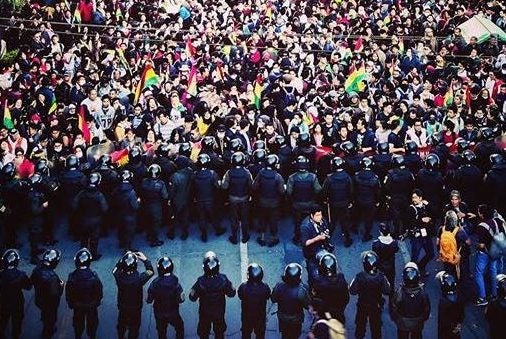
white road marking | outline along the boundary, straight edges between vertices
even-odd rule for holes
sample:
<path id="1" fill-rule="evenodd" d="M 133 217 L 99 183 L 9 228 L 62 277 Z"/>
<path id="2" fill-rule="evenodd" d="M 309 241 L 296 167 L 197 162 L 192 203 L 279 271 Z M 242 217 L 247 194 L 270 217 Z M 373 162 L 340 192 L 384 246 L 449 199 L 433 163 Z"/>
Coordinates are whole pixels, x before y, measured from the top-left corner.
<path id="1" fill-rule="evenodd" d="M 242 243 L 244 242 L 240 241 L 240 247 L 241 275 L 241 280 L 242 282 L 246 282 L 247 278 L 247 268 L 249 264 L 248 251 L 248 247 L 247 243 Z M 241 233 L 241 237 L 242 239 L 242 235 Z"/>
<path id="2" fill-rule="evenodd" d="M 405 242 L 405 240 L 403 240 L 398 242 L 401 253 L 405 264 L 411 261 L 411 257 Z"/>

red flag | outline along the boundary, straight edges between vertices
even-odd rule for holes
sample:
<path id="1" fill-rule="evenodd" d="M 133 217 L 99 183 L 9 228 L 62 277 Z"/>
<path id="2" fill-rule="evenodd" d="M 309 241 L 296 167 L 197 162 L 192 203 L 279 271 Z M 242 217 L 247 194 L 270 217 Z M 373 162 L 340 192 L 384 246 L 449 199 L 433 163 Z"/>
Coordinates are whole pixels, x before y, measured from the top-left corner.
<path id="1" fill-rule="evenodd" d="M 128 157 L 129 153 L 128 149 L 124 148 L 126 149 L 116 151 L 111 153 L 112 162 L 118 164 L 119 167 L 123 166 L 127 164 L 129 159 Z"/>
<path id="2" fill-rule="evenodd" d="M 81 131 L 86 142 L 89 144 L 91 140 L 91 134 L 89 128 L 88 123 L 85 119 L 85 106 L 81 104 L 79 111 L 79 115 L 78 126 Z"/>
<path id="3" fill-rule="evenodd" d="M 189 58 L 193 58 L 195 56 L 196 52 L 196 48 L 193 44 L 190 38 L 188 38 L 186 42 L 186 52 Z"/>

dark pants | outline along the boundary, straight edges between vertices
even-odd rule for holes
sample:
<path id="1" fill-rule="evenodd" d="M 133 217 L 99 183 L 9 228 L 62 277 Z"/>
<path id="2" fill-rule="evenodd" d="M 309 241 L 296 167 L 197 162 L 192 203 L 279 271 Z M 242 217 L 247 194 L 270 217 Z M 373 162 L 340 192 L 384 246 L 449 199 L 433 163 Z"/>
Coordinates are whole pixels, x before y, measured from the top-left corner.
<path id="1" fill-rule="evenodd" d="M 136 214 L 133 215 L 121 216 L 118 221 L 118 232 L 119 248 L 130 249 L 133 236 L 135 231 L 136 225 Z"/>
<path id="2" fill-rule="evenodd" d="M 187 204 L 177 205 L 179 204 L 174 204 L 174 223 L 173 228 L 179 227 L 182 231 L 183 233 L 187 233 L 188 232 L 189 224 L 189 208 Z"/>
<path id="3" fill-rule="evenodd" d="M 213 201 L 203 201 L 196 203 L 198 218 L 199 229 L 203 232 L 206 232 L 209 224 L 211 224 L 215 230 L 219 228 L 217 220 L 215 216 L 215 205 Z"/>
<path id="4" fill-rule="evenodd" d="M 8 325 L 9 321 L 11 321 L 12 327 L 12 338 L 16 339 L 20 338 L 22 326 L 22 322 L 24 317 L 23 306 L 17 311 L 7 310 L 2 310 L 0 314 L 0 338 L 4 338 L 4 333 Z"/>
<path id="5" fill-rule="evenodd" d="M 156 326 L 158 334 L 159 339 L 167 339 L 167 328 L 169 324 L 175 328 L 176 334 L 176 339 L 184 339 L 184 323 L 179 313 L 174 315 L 166 317 L 156 317 L 155 315 L 156 321 Z"/>
<path id="6" fill-rule="evenodd" d="M 158 240 L 158 236 L 157 234 L 158 228 L 160 228 L 162 224 L 162 205 L 158 203 L 153 204 L 146 204 L 143 209 L 142 214 L 144 221 L 145 229 L 148 241 L 151 242 Z"/>
<path id="7" fill-rule="evenodd" d="M 370 327 L 371 331 L 371 335 L 372 339 L 377 339 L 381 338 L 381 308 L 377 305 L 357 305 L 357 311 L 355 321 L 356 326 L 355 335 L 356 339 L 361 339 L 365 337 L 367 321 L 369 320 Z"/>
<path id="8" fill-rule="evenodd" d="M 265 338 L 266 324 L 265 317 L 264 319 L 248 320 L 243 320 L 242 323 L 242 329 L 241 327 L 242 334 L 241 338 L 244 339 L 250 339 L 253 332 L 255 333 L 255 338 L 257 339 L 261 339 Z"/>
<path id="9" fill-rule="evenodd" d="M 85 247 L 89 249 L 93 257 L 95 257 L 99 254 L 98 250 L 99 234 L 99 225 L 91 225 L 81 224 L 79 234 L 80 243 L 81 247 Z"/>
<path id="10" fill-rule="evenodd" d="M 420 236 L 411 238 L 411 260 L 417 264 L 421 272 L 425 272 L 427 264 L 433 259 L 435 255 L 434 252 L 434 248 L 431 237 L 428 236 L 424 237 Z M 423 248 L 425 253 L 423 257 L 419 260 L 420 253 Z"/>
<path id="11" fill-rule="evenodd" d="M 54 333 L 55 333 L 56 329 L 57 316 L 58 304 L 54 305 L 46 305 L 40 308 L 41 310 L 41 319 L 43 323 L 42 336 L 44 338 L 51 338 Z"/>
<path id="12" fill-rule="evenodd" d="M 214 338 L 219 339 L 223 339 L 227 326 L 225 320 L 224 315 L 220 317 L 213 317 L 200 315 L 198 324 L 197 333 L 201 339 L 205 339 L 209 338 L 210 332 L 212 327 L 214 334 Z"/>
<path id="13" fill-rule="evenodd" d="M 272 236 L 277 236 L 278 232 L 279 212 L 279 206 L 275 205 L 267 206 L 261 204 L 259 211 L 261 207 L 261 213 L 259 213 L 260 223 L 260 233 L 265 233 L 268 229 Z"/>
<path id="14" fill-rule="evenodd" d="M 73 324 L 75 336 L 76 339 L 80 339 L 86 327 L 86 334 L 91 338 L 95 338 L 98 325 L 98 312 L 96 307 L 91 307 L 87 308 L 75 308 L 73 316 Z"/>
<path id="15" fill-rule="evenodd" d="M 298 322 L 290 322 L 284 321 L 278 318 L 279 328 L 280 333 L 281 331 L 281 338 L 284 339 L 294 339 L 298 338 L 301 334 L 302 327 L 302 323 Z"/>
<path id="16" fill-rule="evenodd" d="M 399 235 L 404 233 L 404 219 L 406 214 L 406 210 L 407 210 L 409 206 L 409 199 L 400 199 L 396 198 L 391 200 L 390 205 L 389 214 L 393 225 L 394 235 Z"/>
<path id="17" fill-rule="evenodd" d="M 37 256 L 38 252 L 41 247 L 43 240 L 43 225 L 42 220 L 33 218 L 30 222 L 29 225 L 29 239 L 31 251 L 30 252 L 32 257 Z"/>
<path id="18" fill-rule="evenodd" d="M 405 331 L 397 330 L 398 339 L 421 339 L 422 337 L 422 331 Z"/>
<path id="19" fill-rule="evenodd" d="M 374 203 L 370 204 L 363 204 L 357 203 L 355 206 L 355 212 L 357 223 L 359 222 L 363 222 L 365 230 L 364 235 L 370 235 L 372 230 L 373 222 L 376 211 L 376 207 Z"/>
<path id="20" fill-rule="evenodd" d="M 1 218 L 3 219 L 1 223 L 2 229 L 3 247 L 6 248 L 15 248 L 16 246 L 17 238 L 17 234 L 16 230 L 19 225 L 16 222 L 14 217 L 10 216 L 6 218 Z"/>
<path id="21" fill-rule="evenodd" d="M 351 214 L 349 209 L 347 205 L 338 204 L 334 204 L 330 203 L 330 221 L 331 219 L 330 227 L 330 231 L 333 233 L 338 223 L 340 223 L 343 234 L 346 239 L 350 239 Z"/>
<path id="22" fill-rule="evenodd" d="M 117 323 L 118 338 L 123 339 L 128 330 L 128 339 L 134 339 L 138 338 L 139 334 L 139 330 L 141 322 L 141 309 L 121 309 L 120 307 L 118 315 L 118 325 Z"/>
<path id="23" fill-rule="evenodd" d="M 383 272 L 389 283 L 390 283 L 391 291 L 392 293 L 394 290 L 396 285 L 395 284 L 395 278 L 396 274 L 395 267 L 395 262 L 394 265 L 390 266 L 380 267 L 380 271 Z"/>
<path id="24" fill-rule="evenodd" d="M 292 206 L 292 213 L 294 220 L 294 240 L 300 241 L 301 237 L 301 224 L 304 219 L 304 218 L 308 216 L 311 210 L 311 208 L 315 205 L 311 202 L 303 203 L 299 202 L 295 202 Z"/>
<path id="25" fill-rule="evenodd" d="M 231 200 L 230 204 L 231 222 L 232 232 L 232 236 L 238 237 L 237 236 L 240 221 L 241 225 L 241 229 L 243 237 L 249 234 L 248 227 L 248 210 L 249 206 L 248 205 L 248 201 L 240 202 L 232 202 Z"/>

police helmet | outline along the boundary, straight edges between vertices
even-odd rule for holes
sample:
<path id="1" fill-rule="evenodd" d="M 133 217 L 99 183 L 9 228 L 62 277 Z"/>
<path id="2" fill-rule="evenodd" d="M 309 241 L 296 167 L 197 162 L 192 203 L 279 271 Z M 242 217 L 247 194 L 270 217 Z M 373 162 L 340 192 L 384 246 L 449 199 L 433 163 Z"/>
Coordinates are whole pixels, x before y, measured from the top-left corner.
<path id="1" fill-rule="evenodd" d="M 469 149 L 470 145 L 470 144 L 467 140 L 463 139 L 459 139 L 457 142 L 457 150 L 459 154 L 462 154 L 465 150 Z"/>
<path id="2" fill-rule="evenodd" d="M 244 166 L 246 161 L 245 156 L 243 152 L 238 151 L 238 152 L 233 153 L 231 159 L 231 164 L 234 166 Z"/>
<path id="3" fill-rule="evenodd" d="M 275 144 L 279 147 L 284 146 L 286 144 L 286 140 L 284 136 L 280 135 L 277 135 L 275 138 Z"/>
<path id="4" fill-rule="evenodd" d="M 49 249 L 44 252 L 42 258 L 42 264 L 53 269 L 57 266 L 61 258 L 61 251 L 60 251 L 56 249 Z"/>
<path id="5" fill-rule="evenodd" d="M 211 159 L 209 155 L 205 153 L 200 153 L 197 158 L 197 159 L 196 163 L 199 168 L 208 168 L 211 162 Z"/>
<path id="6" fill-rule="evenodd" d="M 241 139 L 237 138 L 233 138 L 235 139 L 230 140 L 229 146 L 230 150 L 231 150 L 234 152 L 242 151 L 243 149 L 243 145 Z"/>
<path id="7" fill-rule="evenodd" d="M 160 157 L 168 157 L 170 152 L 170 146 L 168 143 L 164 142 L 161 144 L 160 144 L 156 150 L 156 155 Z"/>
<path id="8" fill-rule="evenodd" d="M 16 268 L 18 265 L 20 260 L 20 256 L 17 250 L 15 249 L 8 249 L 3 253 L 2 258 L 2 265 L 3 267 L 8 269 L 12 268 Z"/>
<path id="9" fill-rule="evenodd" d="M 370 250 L 371 251 L 367 251 L 362 254 L 362 260 L 364 271 L 368 273 L 373 274 L 377 272 L 378 261 L 378 257 L 376 253 L 374 251 Z"/>
<path id="10" fill-rule="evenodd" d="M 488 140 L 492 139 L 494 135 L 494 131 L 490 128 L 489 127 L 486 127 L 482 128 L 480 132 L 481 132 L 481 136 L 483 140 Z"/>
<path id="11" fill-rule="evenodd" d="M 405 161 L 404 156 L 403 156 L 399 154 L 394 154 L 392 157 L 392 162 L 394 166 L 400 168 L 405 166 Z"/>
<path id="12" fill-rule="evenodd" d="M 345 161 L 340 157 L 336 156 L 331 161 L 331 167 L 333 171 L 336 171 L 344 169 L 345 165 Z"/>
<path id="13" fill-rule="evenodd" d="M 291 263 L 286 266 L 284 270 L 283 281 L 288 284 L 296 285 L 300 283 L 301 282 L 302 268 L 300 264 L 296 263 Z"/>
<path id="14" fill-rule="evenodd" d="M 214 252 L 210 251 L 211 252 L 207 252 L 205 256 L 204 255 L 203 266 L 204 274 L 209 277 L 217 275 L 219 273 L 220 263 L 219 259 L 218 258 Z"/>
<path id="15" fill-rule="evenodd" d="M 340 154 L 342 151 L 341 147 L 341 143 L 337 142 L 332 145 L 332 153 L 336 155 Z"/>
<path id="16" fill-rule="evenodd" d="M 90 251 L 86 248 L 81 248 L 83 249 L 78 250 L 74 258 L 75 267 L 78 268 L 89 268 L 92 260 L 92 255 Z"/>
<path id="17" fill-rule="evenodd" d="M 506 162 L 503 156 L 500 154 L 495 153 L 495 154 L 490 155 L 489 160 L 490 158 L 490 163 L 493 167 L 494 166 L 504 165 Z"/>
<path id="18" fill-rule="evenodd" d="M 173 262 L 170 257 L 164 256 L 158 260 L 157 267 L 157 271 L 160 276 L 173 273 L 174 266 Z"/>
<path id="19" fill-rule="evenodd" d="M 389 152 L 389 143 L 387 142 L 382 142 L 378 144 L 378 153 L 381 154 L 388 154 Z"/>
<path id="20" fill-rule="evenodd" d="M 274 154 L 271 154 L 267 156 L 266 161 L 266 166 L 269 167 L 273 169 L 277 167 L 279 163 L 279 158 L 278 156 Z"/>
<path id="21" fill-rule="evenodd" d="M 403 282 L 404 286 L 409 287 L 415 287 L 419 286 L 420 280 L 420 273 L 417 264 L 413 262 L 408 262 L 405 266 L 402 273 Z"/>
<path id="22" fill-rule="evenodd" d="M 340 145 L 343 152 L 347 155 L 352 155 L 356 153 L 356 148 L 354 144 L 350 141 L 346 141 Z"/>
<path id="23" fill-rule="evenodd" d="M 462 155 L 466 164 L 471 164 L 476 160 L 476 156 L 473 151 L 469 150 L 465 150 Z"/>
<path id="24" fill-rule="evenodd" d="M 79 162 L 78 157 L 72 154 L 68 156 L 67 155 L 65 162 L 65 168 L 68 170 L 74 170 L 78 168 Z"/>
<path id="25" fill-rule="evenodd" d="M 37 162 L 35 166 L 35 172 L 40 174 L 43 175 L 48 176 L 49 174 L 49 168 L 47 159 L 46 159 L 43 158 L 38 161 Z"/>
<path id="26" fill-rule="evenodd" d="M 254 142 L 253 147 L 254 150 L 262 149 L 264 150 L 266 149 L 266 145 L 265 141 L 261 140 L 258 140 Z"/>
<path id="27" fill-rule="evenodd" d="M 120 266 L 123 271 L 127 273 L 132 273 L 136 271 L 137 269 L 137 264 L 138 258 L 133 252 L 129 251 L 127 251 L 120 260 Z"/>
<path id="28" fill-rule="evenodd" d="M 130 150 L 128 155 L 129 161 L 129 162 L 134 163 L 139 163 L 142 159 L 142 153 L 139 147 L 135 147 Z"/>
<path id="29" fill-rule="evenodd" d="M 14 164 L 15 163 L 9 162 L 2 167 L 2 175 L 6 178 L 10 179 L 14 178 L 14 177 L 16 173 L 16 168 Z"/>
<path id="30" fill-rule="evenodd" d="M 151 178 L 156 179 L 161 175 L 161 167 L 157 164 L 153 164 L 148 167 L 148 174 Z"/>
<path id="31" fill-rule="evenodd" d="M 301 134 L 300 134 L 298 139 L 297 144 L 299 147 L 309 147 L 310 145 L 310 135 L 307 133 L 303 133 Z"/>
<path id="32" fill-rule="evenodd" d="M 267 153 L 265 149 L 256 149 L 252 154 L 253 159 L 255 162 L 256 163 L 260 163 L 264 161 L 267 155 Z"/>
<path id="33" fill-rule="evenodd" d="M 214 137 L 212 136 L 205 136 L 202 140 L 201 144 L 201 148 L 203 152 L 209 152 L 214 150 L 216 143 L 216 141 Z"/>
<path id="34" fill-rule="evenodd" d="M 182 156 L 190 157 L 192 149 L 191 144 L 188 142 L 184 142 L 179 145 L 178 154 Z"/>
<path id="35" fill-rule="evenodd" d="M 365 157 L 361 159 L 360 164 L 362 169 L 364 170 L 368 170 L 372 169 L 373 165 L 373 162 L 371 158 L 369 157 Z"/>
<path id="36" fill-rule="evenodd" d="M 449 300 L 453 302 L 457 301 L 457 281 L 453 275 L 445 271 L 441 271 L 443 272 L 439 272 L 436 276 L 439 278 L 441 286 L 442 294 Z"/>
<path id="37" fill-rule="evenodd" d="M 337 261 L 334 255 L 330 253 L 326 253 L 319 259 L 318 266 L 319 274 L 324 275 L 330 277 L 335 277 L 337 274 Z"/>
<path id="38" fill-rule="evenodd" d="M 498 296 L 501 298 L 506 298 L 506 274 L 500 274 L 496 277 Z"/>
<path id="39" fill-rule="evenodd" d="M 425 166 L 426 168 L 431 170 L 435 170 L 439 168 L 440 160 L 438 155 L 434 153 L 431 153 L 426 157 L 425 162 Z"/>
<path id="40" fill-rule="evenodd" d="M 40 187 L 43 178 L 42 178 L 41 174 L 37 173 L 35 173 L 31 175 L 29 179 L 30 185 L 35 188 Z"/>
<path id="41" fill-rule="evenodd" d="M 100 185 L 101 181 L 101 177 L 100 173 L 94 172 L 90 174 L 88 178 L 88 186 L 91 187 L 97 187 Z"/>
<path id="42" fill-rule="evenodd" d="M 297 169 L 300 171 L 304 170 L 308 170 L 310 166 L 309 160 L 304 156 L 303 155 L 299 155 L 296 159 L 295 164 Z"/>
<path id="43" fill-rule="evenodd" d="M 123 170 L 120 175 L 121 179 L 122 182 L 129 183 L 133 180 L 133 173 L 131 171 L 127 170 Z"/>
<path id="44" fill-rule="evenodd" d="M 103 154 L 99 159 L 99 163 L 101 167 L 112 167 L 112 157 L 108 154 Z"/>
<path id="45" fill-rule="evenodd" d="M 389 225 L 387 223 L 383 223 L 383 222 L 379 224 L 379 230 L 381 235 L 386 236 L 390 235 L 391 234 L 391 230 Z"/>
<path id="46" fill-rule="evenodd" d="M 413 141 L 408 141 L 405 146 L 405 150 L 407 154 L 416 154 L 418 151 L 418 145 Z"/>
<path id="47" fill-rule="evenodd" d="M 248 266 L 247 271 L 248 281 L 255 282 L 261 282 L 263 278 L 263 274 L 264 275 L 262 266 L 256 263 L 252 263 Z"/>

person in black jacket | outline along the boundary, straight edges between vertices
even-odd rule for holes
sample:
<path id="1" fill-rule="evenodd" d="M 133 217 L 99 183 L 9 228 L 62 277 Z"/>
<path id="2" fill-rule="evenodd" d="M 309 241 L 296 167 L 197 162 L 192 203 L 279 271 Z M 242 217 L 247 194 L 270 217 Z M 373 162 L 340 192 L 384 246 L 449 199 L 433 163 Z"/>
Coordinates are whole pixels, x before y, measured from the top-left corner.
<path id="1" fill-rule="evenodd" d="M 101 174 L 94 172 L 89 175 L 87 188 L 78 193 L 73 202 L 73 209 L 75 212 L 75 217 L 79 227 L 79 235 L 82 248 L 89 248 L 93 256 L 93 260 L 97 260 L 102 256 L 98 252 L 99 231 L 109 207 L 104 194 L 99 189 L 101 182 Z"/>
<path id="2" fill-rule="evenodd" d="M 131 249 L 131 245 L 132 239 L 137 222 L 137 213 L 139 206 L 139 199 L 132 183 L 134 176 L 129 170 L 123 170 L 120 175 L 121 182 L 112 194 L 115 212 L 117 217 L 119 243 L 119 247 L 123 249 Z"/>
<path id="3" fill-rule="evenodd" d="M 378 256 L 379 261 L 378 265 L 378 269 L 385 274 L 387 278 L 392 289 L 395 285 L 395 277 L 396 273 L 395 266 L 395 255 L 399 250 L 398 241 L 393 239 L 391 235 L 390 228 L 387 224 L 381 223 L 379 226 L 380 235 L 377 240 L 374 241 L 372 245 L 372 249 Z"/>
<path id="4" fill-rule="evenodd" d="M 420 169 L 416 177 L 415 186 L 423 191 L 424 197 L 433 204 L 433 208 L 435 217 L 440 217 L 442 208 L 443 207 L 445 179 L 440 171 L 440 160 L 437 154 L 431 153 L 426 157 L 424 164 L 424 168 Z"/>
<path id="5" fill-rule="evenodd" d="M 158 277 L 151 282 L 148 291 L 147 304 L 155 303 L 153 305 L 159 339 L 163 339 L 167 338 L 167 329 L 168 323 L 175 327 L 176 334 L 176 339 L 184 339 L 184 323 L 179 312 L 179 304 L 185 301 L 185 296 L 182 288 L 179 282 L 178 277 L 173 274 L 174 266 L 172 260 L 168 257 L 162 257 L 157 262 Z"/>
<path id="6" fill-rule="evenodd" d="M 59 262 L 61 257 L 61 252 L 58 250 L 52 249 L 46 251 L 43 255 L 41 264 L 38 265 L 33 271 L 30 278 L 35 290 L 35 304 L 41 311 L 41 319 L 43 323 L 42 336 L 44 338 L 51 338 L 56 331 L 57 313 L 60 301 L 64 288 L 64 283 L 54 271 Z"/>
<path id="7" fill-rule="evenodd" d="M 112 162 L 112 157 L 108 154 L 104 154 L 100 157 L 97 168 L 93 171 L 101 175 L 101 181 L 98 187 L 105 197 L 107 203 L 110 205 L 112 204 L 112 193 L 118 185 L 120 181 L 118 174 L 115 169 Z M 103 219 L 101 226 L 101 232 L 103 235 L 107 235 L 114 224 L 115 216 L 112 209 L 107 211 Z"/>
<path id="8" fill-rule="evenodd" d="M 117 328 L 119 338 L 124 338 L 128 330 L 128 339 L 134 339 L 138 337 L 141 323 L 141 317 L 143 301 L 143 287 L 151 278 L 154 274 L 153 267 L 151 263 L 145 255 L 141 252 L 132 252 L 128 251 L 118 262 L 113 269 L 113 274 L 118 288 L 117 305 L 119 310 Z M 137 267 L 138 260 L 142 261 L 145 267 L 145 271 L 141 273 L 138 272 Z"/>
<path id="9" fill-rule="evenodd" d="M 282 281 L 275 286 L 272 293 L 272 302 L 278 304 L 278 324 L 282 339 L 289 339 L 298 338 L 301 333 L 302 325 L 304 321 L 304 314 L 303 310 L 308 308 L 311 299 L 308 288 L 301 280 L 302 268 L 298 263 L 291 263 L 286 266 L 282 277 Z"/>
<path id="10" fill-rule="evenodd" d="M 30 185 L 30 189 L 28 193 L 29 219 L 29 234 L 31 263 L 35 265 L 39 262 L 37 256 L 45 250 L 40 247 L 43 240 L 43 229 L 47 215 L 47 210 L 49 203 L 47 197 L 46 197 L 42 188 L 42 176 L 35 172 L 29 179 Z"/>
<path id="11" fill-rule="evenodd" d="M 96 272 L 91 270 L 90 266 L 92 259 L 92 253 L 86 248 L 82 248 L 76 254 L 74 258 L 76 269 L 69 274 L 65 291 L 66 299 L 70 309 L 74 311 L 73 323 L 75 338 L 80 339 L 86 327 L 86 332 L 90 339 L 95 339 L 99 321 L 97 308 L 100 304 L 103 297 L 103 286 L 101 281 Z"/>
<path id="12" fill-rule="evenodd" d="M 17 269 L 20 259 L 19 253 L 14 249 L 7 249 L 2 256 L 2 266 L 3 270 L 0 271 L 0 306 L 0 337 L 4 338 L 4 333 L 10 320 L 12 324 L 12 329 L 11 334 L 13 339 L 18 339 L 21 337 L 22 323 L 24 316 L 24 300 L 23 290 L 31 290 L 32 284 L 25 272 Z"/>
<path id="13" fill-rule="evenodd" d="M 506 217 L 506 162 L 503 156 L 499 154 L 494 154 L 490 156 L 491 169 L 486 174 L 484 178 L 484 196 L 488 201 L 490 205 L 497 209 L 498 213 Z"/>
<path id="14" fill-rule="evenodd" d="M 481 200 L 483 184 L 483 177 L 479 168 L 475 165 L 476 157 L 474 153 L 470 150 L 466 150 L 463 154 L 464 162 L 455 172 L 452 185 L 452 189 L 458 190 L 462 196 L 462 200 L 466 201 L 471 209 L 475 210 L 478 204 Z"/>
<path id="15" fill-rule="evenodd" d="M 457 281 L 455 277 L 445 271 L 442 271 L 436 274 L 436 278 L 439 282 L 441 287 L 442 296 L 439 300 L 438 311 L 438 339 L 461 339 L 461 334 L 462 324 L 464 316 L 464 305 L 458 293 Z"/>
<path id="16" fill-rule="evenodd" d="M 496 298 L 493 299 L 490 304 L 487 308 L 485 314 L 489 327 L 490 339 L 499 339 L 504 338 L 504 334 L 506 333 L 506 322 L 504 321 L 506 316 L 506 274 L 500 274 L 496 276 L 497 289 L 498 293 Z"/>
<path id="17" fill-rule="evenodd" d="M 397 335 L 399 339 L 421 339 L 424 325 L 430 314 L 430 303 L 428 295 L 420 282 L 420 273 L 417 266 L 414 262 L 410 262 L 405 265 L 402 275 L 403 277 L 403 283 L 390 300 L 390 311 L 392 320 L 397 324 Z"/>
<path id="18" fill-rule="evenodd" d="M 192 287 L 189 295 L 189 299 L 194 302 L 199 300 L 199 319 L 197 333 L 201 339 L 208 339 L 212 325 L 215 339 L 220 339 L 224 338 L 227 327 L 225 320 L 225 307 L 226 305 L 225 296 L 231 298 L 235 296 L 236 292 L 226 275 L 219 273 L 220 263 L 215 253 L 210 251 L 205 254 L 203 262 L 204 275 L 200 276 Z"/>
<path id="19" fill-rule="evenodd" d="M 248 280 L 240 285 L 238 289 L 238 296 L 241 300 L 242 338 L 247 339 L 251 338 L 252 331 L 255 333 L 255 337 L 261 339 L 265 338 L 266 324 L 266 305 L 271 295 L 271 290 L 267 284 L 262 282 L 263 276 L 263 269 L 260 265 L 253 263 L 248 266 L 247 271 Z"/>
<path id="20" fill-rule="evenodd" d="M 2 227 L 2 239 L 4 248 L 15 248 L 20 246 L 17 242 L 17 227 L 20 223 L 21 217 L 23 213 L 23 201 L 25 197 L 26 189 L 22 182 L 16 176 L 16 167 L 11 161 L 2 167 L 0 181 L 0 192 L 3 202 L 2 206 L 0 206 L 1 215 L 0 224 Z"/>
<path id="21" fill-rule="evenodd" d="M 322 192 L 324 199 L 328 202 L 330 209 L 330 217 L 331 221 L 330 226 L 331 234 L 336 227 L 338 222 L 340 222 L 344 237 L 344 243 L 345 247 L 351 246 L 352 242 L 350 231 L 350 227 L 351 215 L 350 210 L 353 205 L 353 181 L 349 174 L 345 170 L 345 163 L 343 159 L 339 157 L 334 157 L 331 161 L 332 173 L 328 175 L 323 183 Z"/>
<path id="22" fill-rule="evenodd" d="M 164 241 L 159 240 L 157 234 L 157 229 L 162 225 L 163 205 L 167 203 L 169 197 L 167 188 L 164 182 L 160 179 L 161 171 L 161 167 L 156 164 L 151 164 L 148 169 L 148 178 L 143 179 L 139 193 L 141 200 L 141 205 L 143 209 L 143 216 L 145 220 L 146 234 L 151 247 L 161 246 Z"/>
<path id="23" fill-rule="evenodd" d="M 343 273 L 338 271 L 338 265 L 334 254 L 326 253 L 319 258 L 318 269 L 318 276 L 315 277 L 311 285 L 311 290 L 313 299 L 321 299 L 320 311 L 323 313 L 327 312 L 330 313 L 331 317 L 338 320 L 343 324 L 345 324 L 345 316 L 344 312 L 350 298 L 348 286 Z"/>

